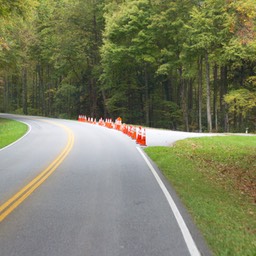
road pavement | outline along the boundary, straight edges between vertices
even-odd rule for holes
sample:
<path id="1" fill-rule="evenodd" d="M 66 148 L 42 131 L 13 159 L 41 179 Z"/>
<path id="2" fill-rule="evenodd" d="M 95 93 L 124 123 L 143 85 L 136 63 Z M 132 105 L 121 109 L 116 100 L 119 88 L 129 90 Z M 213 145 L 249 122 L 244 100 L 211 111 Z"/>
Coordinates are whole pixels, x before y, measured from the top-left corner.
<path id="1" fill-rule="evenodd" d="M 12 202 L 3 212 L 8 212 L 0 224 L 0 256 L 160 256 L 211 255 L 201 236 L 174 192 L 164 179 L 159 171 L 140 148 L 130 138 L 115 130 L 89 124 L 73 121 L 32 117 L 15 116 L 16 119 L 26 122 L 31 128 L 30 132 L 22 139 L 13 145 L 0 151 L 0 202 L 2 206 L 12 197 Z"/>
<path id="2" fill-rule="evenodd" d="M 150 146 L 172 146 L 175 142 L 188 138 L 206 137 L 213 136 L 223 136 L 223 134 L 215 133 L 203 133 L 189 132 L 175 131 L 162 129 L 148 128 L 147 129 L 147 145 Z"/>

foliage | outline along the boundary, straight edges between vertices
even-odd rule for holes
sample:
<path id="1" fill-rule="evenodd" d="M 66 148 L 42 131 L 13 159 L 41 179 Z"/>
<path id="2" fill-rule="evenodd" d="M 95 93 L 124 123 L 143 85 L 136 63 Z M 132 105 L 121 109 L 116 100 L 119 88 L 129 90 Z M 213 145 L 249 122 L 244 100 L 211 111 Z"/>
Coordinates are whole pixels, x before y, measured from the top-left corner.
<path id="1" fill-rule="evenodd" d="M 201 130 L 213 122 L 215 130 L 244 130 L 244 126 L 250 126 L 250 131 L 255 131 L 256 125 L 254 120 L 255 110 L 250 106 L 244 108 L 234 116 L 231 104 L 229 110 L 223 96 L 230 98 L 234 91 L 247 89 L 246 94 L 251 95 L 255 91 L 256 35 L 255 29 L 256 13 L 256 3 L 252 0 L 243 1 L 209 0 L 200 1 L 146 0 L 112 1 L 92 0 L 28 0 L 0 1 L 0 102 L 1 110 L 7 112 L 21 110 L 26 114 L 35 113 L 42 115 L 57 116 L 64 113 L 71 117 L 81 114 L 97 117 L 122 116 L 125 122 L 143 124 L 183 130 Z M 72 103 L 71 112 L 62 108 L 57 93 L 64 84 L 75 87 L 77 95 Z"/>
<path id="2" fill-rule="evenodd" d="M 245 89 L 238 89 L 240 90 L 236 90 L 229 92 L 231 93 L 226 94 L 225 98 L 225 102 L 229 105 L 229 112 L 231 113 L 235 113 L 240 114 L 244 117 L 251 111 L 256 108 L 256 93 L 254 92 L 250 92 L 249 90 Z"/>
<path id="3" fill-rule="evenodd" d="M 11 0 L 13 1 L 0 0 L 0 17 L 9 17 L 12 15 L 18 15 L 25 16 L 37 5 L 37 1 L 35 0 Z"/>
<path id="4" fill-rule="evenodd" d="M 75 113 L 76 113 L 75 109 L 76 105 L 76 99 L 78 96 L 78 91 L 76 87 L 72 85 L 63 83 L 60 86 L 56 92 L 57 93 L 53 92 L 55 94 L 54 97 L 54 103 L 58 113 L 64 114 L 66 113 L 69 118 L 76 117 Z"/>

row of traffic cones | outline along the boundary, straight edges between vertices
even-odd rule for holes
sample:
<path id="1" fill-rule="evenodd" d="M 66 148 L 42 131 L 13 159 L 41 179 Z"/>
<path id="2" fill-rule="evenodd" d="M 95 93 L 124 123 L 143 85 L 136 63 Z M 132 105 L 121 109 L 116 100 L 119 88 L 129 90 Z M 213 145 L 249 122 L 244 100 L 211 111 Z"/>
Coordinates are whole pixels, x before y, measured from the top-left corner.
<path id="1" fill-rule="evenodd" d="M 129 126 L 125 124 L 123 124 L 121 130 L 124 134 L 126 134 L 134 140 L 136 140 L 136 143 L 142 146 L 146 146 L 146 129 L 141 127 L 141 126 L 137 128 L 137 127 L 131 125 Z"/>
<path id="2" fill-rule="evenodd" d="M 98 124 L 98 125 L 106 127 L 110 129 L 115 129 L 122 132 L 130 137 L 134 140 L 136 141 L 136 143 L 142 146 L 146 146 L 146 129 L 141 127 L 142 126 L 137 127 L 130 125 L 122 124 L 122 120 L 119 116 L 113 123 L 112 119 L 107 119 L 103 120 L 101 117 L 98 122 L 97 122 L 96 118 L 93 118 L 87 117 L 84 115 L 79 115 L 78 120 L 80 122 L 85 122 L 93 124 Z"/>
<path id="3" fill-rule="evenodd" d="M 96 124 L 97 122 L 96 121 L 96 117 L 95 119 L 88 117 L 88 118 L 84 115 L 80 115 L 79 114 L 78 121 L 82 122 L 86 122 Z"/>

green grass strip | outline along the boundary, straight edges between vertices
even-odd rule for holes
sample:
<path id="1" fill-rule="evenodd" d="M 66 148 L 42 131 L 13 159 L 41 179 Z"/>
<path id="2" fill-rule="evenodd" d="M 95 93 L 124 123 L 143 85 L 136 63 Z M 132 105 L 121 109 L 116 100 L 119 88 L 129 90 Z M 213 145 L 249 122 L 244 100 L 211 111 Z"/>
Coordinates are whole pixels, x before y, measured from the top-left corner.
<path id="1" fill-rule="evenodd" d="M 2 148 L 12 143 L 21 137 L 27 132 L 28 128 L 26 124 L 17 121 L 3 118 L 0 118 L 0 148 Z"/>
<path id="2" fill-rule="evenodd" d="M 146 152 L 162 171 L 165 176 L 173 186 L 190 213 L 196 224 L 202 233 L 215 255 L 250 256 L 256 256 L 256 137 L 230 136 L 222 136 L 218 137 L 210 137 L 194 139 L 189 139 L 177 142 L 174 147 L 150 147 L 145 149 Z"/>

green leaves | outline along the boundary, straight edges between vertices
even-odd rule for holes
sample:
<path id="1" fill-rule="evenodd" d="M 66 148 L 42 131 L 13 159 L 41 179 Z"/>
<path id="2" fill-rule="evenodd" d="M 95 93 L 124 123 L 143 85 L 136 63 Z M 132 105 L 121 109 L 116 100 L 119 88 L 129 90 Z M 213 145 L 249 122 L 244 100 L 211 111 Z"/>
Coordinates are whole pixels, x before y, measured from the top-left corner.
<path id="1" fill-rule="evenodd" d="M 129 102 L 132 102 L 131 98 L 135 99 L 139 93 L 139 89 L 145 84 L 140 73 L 143 73 L 145 68 L 146 63 L 150 65 L 154 65 L 156 61 L 155 52 L 155 45 L 152 39 L 151 33 L 148 27 L 150 21 L 152 10 L 149 0 L 136 0 L 125 2 L 117 6 L 113 3 L 107 5 L 105 16 L 106 24 L 104 34 L 103 46 L 101 48 L 101 54 L 104 82 L 108 84 L 109 92 L 107 90 L 108 102 L 111 102 L 111 109 L 116 110 L 118 109 L 123 112 L 124 108 L 120 107 L 120 102 L 124 102 L 121 105 L 127 106 L 129 109 Z M 123 95 L 119 102 L 116 99 L 116 95 Z M 126 95 L 129 95 L 127 100 Z M 107 88 L 105 85 L 103 88 Z"/>
<path id="2" fill-rule="evenodd" d="M 37 5 L 37 1 L 35 0 L 11 0 L 13 1 L 0 0 L 0 17 L 10 18 L 11 15 L 27 16 L 32 9 Z"/>
<path id="3" fill-rule="evenodd" d="M 41 109 L 36 113 L 57 115 L 59 110 L 53 102 L 60 100 L 54 96 L 64 83 L 78 89 L 79 96 L 74 103 L 73 114 L 77 111 L 93 114 L 122 115 L 132 122 L 167 127 L 173 121 L 175 129 L 198 129 L 197 123 L 204 123 L 198 127 L 206 126 L 205 112 L 206 106 L 206 79 L 207 87 L 208 106 L 213 105 L 213 111 L 208 111 L 209 118 L 215 119 L 216 127 L 226 127 L 224 95 L 235 89 L 245 89 L 254 92 L 254 83 L 256 56 L 255 22 L 256 18 L 256 2 L 252 0 L 243 1 L 209 0 L 200 1 L 182 0 L 132 0 L 128 1 L 114 0 L 24 0 L 0 1 L 0 81 L 6 81 L 3 86 L 5 92 L 1 98 L 5 110 L 12 104 L 12 109 L 21 108 L 22 98 L 27 98 L 28 109 Z M 182 114 L 183 121 L 171 112 Z M 28 96 L 22 95 L 27 87 Z M 26 80 L 22 71 L 26 70 Z M 252 109 L 244 112 L 253 113 Z M 175 105 L 177 109 L 169 107 Z"/>
<path id="4" fill-rule="evenodd" d="M 55 94 L 55 103 L 54 103 L 59 113 L 68 114 L 69 114 L 69 118 L 71 118 L 75 107 L 76 107 L 76 102 L 77 102 L 76 98 L 78 97 L 77 92 L 78 94 L 78 90 L 75 86 L 65 83 L 61 84 L 61 85 L 55 93 L 54 91 L 48 92 Z"/>
<path id="5" fill-rule="evenodd" d="M 246 89 L 237 89 L 239 90 L 234 90 L 225 95 L 224 101 L 228 104 L 229 108 L 229 112 L 232 113 L 240 114 L 244 117 L 246 117 L 249 112 L 256 108 L 256 93 L 254 92 L 252 92 Z"/>

